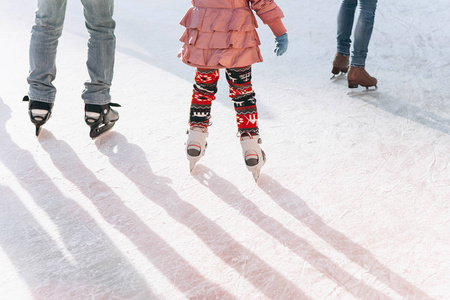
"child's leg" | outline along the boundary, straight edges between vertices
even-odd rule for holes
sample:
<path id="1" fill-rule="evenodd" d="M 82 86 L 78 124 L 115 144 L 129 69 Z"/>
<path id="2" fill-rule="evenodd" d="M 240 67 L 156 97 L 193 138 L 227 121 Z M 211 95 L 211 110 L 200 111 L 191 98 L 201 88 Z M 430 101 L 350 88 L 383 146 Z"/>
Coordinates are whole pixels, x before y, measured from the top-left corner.
<path id="1" fill-rule="evenodd" d="M 257 181 L 259 177 L 260 171 L 265 162 L 265 155 L 260 147 L 261 139 L 259 138 L 258 117 L 255 94 L 252 88 L 251 79 L 251 66 L 239 68 L 226 69 L 226 75 L 229 86 L 229 94 L 234 104 L 239 135 L 245 163 L 249 171 L 251 171 L 254 177 L 255 181 Z"/>
<path id="2" fill-rule="evenodd" d="M 211 117 L 210 114 L 212 101 L 215 100 L 215 94 L 217 91 L 217 82 L 219 78 L 219 70 L 215 69 L 199 69 L 197 68 L 195 72 L 195 81 L 193 93 L 191 103 L 189 124 L 192 126 L 208 127 L 211 123 L 209 121 Z"/>
<path id="3" fill-rule="evenodd" d="M 255 94 L 252 88 L 251 79 L 251 66 L 240 68 L 234 68 L 226 69 L 226 76 L 229 86 L 229 95 L 233 101 L 236 113 L 236 117 L 239 134 L 242 136 L 243 134 L 252 135 L 258 135 L 259 131 L 257 123 L 258 119 L 258 116 L 256 104 Z"/>
<path id="4" fill-rule="evenodd" d="M 188 131 L 188 139 L 186 143 L 186 149 L 187 157 L 190 163 L 190 170 L 192 171 L 195 165 L 201 158 L 205 154 L 205 150 L 207 145 L 206 140 L 208 133 L 207 128 L 210 124 L 210 114 L 212 101 L 215 100 L 215 94 L 217 91 L 217 83 L 219 76 L 219 70 L 213 69 L 196 69 L 195 76 L 195 83 L 191 103 L 189 123 L 191 127 Z"/>

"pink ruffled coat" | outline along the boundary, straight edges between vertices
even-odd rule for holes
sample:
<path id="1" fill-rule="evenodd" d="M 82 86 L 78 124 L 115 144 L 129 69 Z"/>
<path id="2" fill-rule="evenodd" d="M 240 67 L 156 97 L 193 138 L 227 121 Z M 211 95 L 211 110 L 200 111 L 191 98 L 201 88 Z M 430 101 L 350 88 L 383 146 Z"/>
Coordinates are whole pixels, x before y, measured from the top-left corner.
<path id="1" fill-rule="evenodd" d="M 184 63 L 194 67 L 214 69 L 225 68 L 242 67 L 263 61 L 259 48 L 260 42 L 256 29 L 258 27 L 256 19 L 251 9 L 253 9 L 264 24 L 270 24 L 279 20 L 284 17 L 283 13 L 273 0 L 191 0 L 192 4 L 180 24 L 187 28 L 180 39 L 183 45 L 178 55 Z"/>

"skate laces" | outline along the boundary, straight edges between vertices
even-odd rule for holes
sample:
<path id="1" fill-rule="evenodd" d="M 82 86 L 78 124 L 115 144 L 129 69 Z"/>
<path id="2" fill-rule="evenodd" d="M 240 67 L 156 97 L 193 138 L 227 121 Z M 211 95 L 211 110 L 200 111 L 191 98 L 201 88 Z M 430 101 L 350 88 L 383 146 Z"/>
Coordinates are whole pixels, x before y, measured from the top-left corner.
<path id="1" fill-rule="evenodd" d="M 243 141 L 245 139 L 245 140 L 249 140 L 254 138 L 251 133 L 247 132 L 238 132 L 237 135 L 240 139 L 240 141 Z M 248 138 L 245 138 L 246 136 Z"/>

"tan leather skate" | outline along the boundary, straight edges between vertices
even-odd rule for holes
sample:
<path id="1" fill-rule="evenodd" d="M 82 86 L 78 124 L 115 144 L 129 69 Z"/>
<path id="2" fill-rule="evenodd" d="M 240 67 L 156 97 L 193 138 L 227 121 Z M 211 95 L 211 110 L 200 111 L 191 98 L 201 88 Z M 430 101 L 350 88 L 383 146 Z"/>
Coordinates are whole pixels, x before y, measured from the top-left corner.
<path id="1" fill-rule="evenodd" d="M 358 67 L 352 66 L 349 69 L 347 77 L 348 83 L 348 87 L 351 88 L 357 88 L 359 84 L 360 85 L 363 86 L 367 88 L 372 87 L 377 87 L 377 79 L 369 75 L 366 70 L 362 67 Z"/>
<path id="2" fill-rule="evenodd" d="M 339 53 L 336 53 L 333 63 L 333 67 L 331 72 L 335 75 L 337 75 L 341 73 L 347 73 L 349 66 L 349 56 L 345 56 Z"/>

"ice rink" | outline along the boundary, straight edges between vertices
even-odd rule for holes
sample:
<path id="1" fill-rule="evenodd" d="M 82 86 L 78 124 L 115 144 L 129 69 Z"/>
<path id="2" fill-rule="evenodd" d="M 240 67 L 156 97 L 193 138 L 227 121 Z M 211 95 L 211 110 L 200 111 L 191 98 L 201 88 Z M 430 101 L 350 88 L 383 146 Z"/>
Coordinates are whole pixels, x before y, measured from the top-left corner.
<path id="1" fill-rule="evenodd" d="M 57 100 L 51 118 L 37 139 L 22 98 L 27 92 L 28 50 L 36 3 L 32 0 L 0 0 L 0 299 L 308 299 L 450 299 L 450 276 L 450 12 L 448 0 L 427 1 L 405 0 L 379 2 L 366 68 L 378 81 L 378 92 L 349 95 L 345 76 L 331 82 L 331 65 L 335 54 L 336 16 L 341 1 L 277 0 L 284 13 L 290 41 L 288 52 L 279 58 L 273 54 L 274 41 L 270 29 L 258 20 L 264 62 L 253 66 L 253 85 L 258 102 L 260 131 L 267 160 L 257 185 L 244 165 L 236 129 L 234 112 L 223 71 L 213 109 L 207 152 L 191 174 L 184 147 L 194 70 L 177 59 L 183 27 L 178 24 L 191 2 L 187 0 L 146 1 L 142 0 L 116 1 L 115 11 L 117 46 L 115 72 L 112 90 L 113 102 L 121 103 L 120 119 L 112 131 L 95 140 L 90 140 L 81 94 L 88 76 L 85 64 L 87 35 L 80 1 L 69 1 L 64 31 L 58 50 Z"/>

